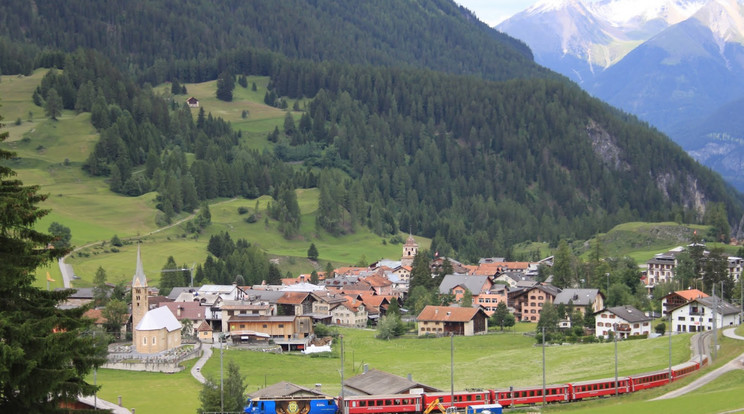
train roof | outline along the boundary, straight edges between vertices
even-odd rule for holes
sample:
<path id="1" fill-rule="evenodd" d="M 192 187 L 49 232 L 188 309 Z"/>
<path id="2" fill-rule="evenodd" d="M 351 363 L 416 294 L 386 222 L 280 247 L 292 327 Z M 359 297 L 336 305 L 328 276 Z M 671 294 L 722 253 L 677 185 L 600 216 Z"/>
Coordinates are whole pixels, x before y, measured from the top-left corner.
<path id="1" fill-rule="evenodd" d="M 580 385 L 585 385 L 597 383 L 614 382 L 616 381 L 615 377 L 609 377 L 611 378 L 606 378 L 591 380 L 575 382 L 570 382 L 570 384 L 575 386 Z M 619 376 L 617 379 L 618 383 L 619 383 L 628 379 L 628 376 Z"/>
<path id="2" fill-rule="evenodd" d="M 537 387 L 533 386 L 526 386 L 522 387 L 513 387 L 512 389 L 506 388 L 501 388 L 493 390 L 498 393 L 499 392 L 507 392 L 514 391 L 514 392 L 531 390 L 542 389 L 542 386 Z M 568 384 L 549 384 L 545 386 L 546 389 L 561 388 L 568 387 Z"/>

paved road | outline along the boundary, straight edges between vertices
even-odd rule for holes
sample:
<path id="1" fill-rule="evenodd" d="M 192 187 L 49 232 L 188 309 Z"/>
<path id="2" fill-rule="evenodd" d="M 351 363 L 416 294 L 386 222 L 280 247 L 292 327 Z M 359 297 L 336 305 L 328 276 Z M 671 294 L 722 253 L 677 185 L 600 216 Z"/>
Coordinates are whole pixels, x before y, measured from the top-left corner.
<path id="1" fill-rule="evenodd" d="M 714 380 L 724 373 L 737 369 L 744 369 L 744 353 L 743 353 L 726 364 L 683 387 L 663 395 L 652 400 L 660 400 L 678 397 L 705 385 Z M 723 331 L 724 335 L 730 338 L 744 340 L 744 337 L 739 336 L 734 333 L 736 328 L 730 328 Z M 693 344 L 698 341 L 693 340 Z"/>
<path id="2" fill-rule="evenodd" d="M 203 342 L 202 347 L 203 353 L 199 360 L 195 364 L 192 368 L 191 371 L 192 376 L 202 383 L 205 383 L 206 380 L 202 374 L 201 370 L 205 364 L 212 354 L 212 344 L 204 343 Z"/>

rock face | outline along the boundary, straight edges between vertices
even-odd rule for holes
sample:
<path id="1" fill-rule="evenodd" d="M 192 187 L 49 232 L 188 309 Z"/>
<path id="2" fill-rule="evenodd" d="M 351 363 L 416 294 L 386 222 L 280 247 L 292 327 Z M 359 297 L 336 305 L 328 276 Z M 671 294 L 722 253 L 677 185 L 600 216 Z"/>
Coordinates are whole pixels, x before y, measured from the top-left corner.
<path id="1" fill-rule="evenodd" d="M 742 0 L 603 0 L 592 2 L 585 0 L 549 0 L 540 2 L 498 25 L 497 29 L 525 41 L 533 50 L 536 61 L 574 80 L 593 95 L 650 123 L 668 135 L 700 162 L 712 168 L 739 190 L 744 190 L 744 125 L 738 109 L 744 101 L 744 5 Z"/>

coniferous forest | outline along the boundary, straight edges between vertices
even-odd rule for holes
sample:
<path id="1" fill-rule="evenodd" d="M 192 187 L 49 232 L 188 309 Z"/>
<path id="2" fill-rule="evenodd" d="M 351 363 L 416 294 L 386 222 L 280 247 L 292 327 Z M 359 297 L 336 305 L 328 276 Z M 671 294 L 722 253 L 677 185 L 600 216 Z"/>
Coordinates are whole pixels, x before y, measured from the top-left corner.
<path id="1" fill-rule="evenodd" d="M 629 220 L 701 222 L 705 216 L 696 200 L 724 207 L 729 221 L 736 224 L 744 212 L 741 196 L 726 186 L 720 177 L 698 164 L 661 133 L 595 99 L 570 82 L 534 64 L 526 46 L 481 24 L 467 11 L 446 0 L 357 2 L 318 0 L 226 2 L 116 1 L 6 1 L 0 7 L 0 68 L 3 74 L 27 73 L 39 67 L 50 69 L 32 98 L 41 105 L 57 94 L 65 108 L 88 113 L 101 138 L 83 168 L 91 175 L 108 177 L 111 190 L 131 197 L 157 190 L 159 208 L 167 219 L 217 197 L 272 195 L 271 216 L 281 222 L 281 231 L 289 238 L 297 231 L 300 215 L 293 189 L 318 187 L 320 195 L 317 225 L 335 235 L 366 225 L 380 236 L 405 231 L 433 238 L 431 250 L 468 260 L 502 253 L 515 243 L 527 240 L 557 241 L 563 238 L 585 238 Z M 168 81 L 174 85 L 218 79 L 218 89 L 248 74 L 271 78 L 265 104 L 284 108 L 287 99 L 309 98 L 298 123 L 289 115 L 281 128 L 266 132 L 270 150 L 249 150 L 229 123 L 202 111 L 195 120 L 187 106 L 154 92 L 152 86 Z M 289 162 L 302 162 L 302 168 L 291 167 Z"/>

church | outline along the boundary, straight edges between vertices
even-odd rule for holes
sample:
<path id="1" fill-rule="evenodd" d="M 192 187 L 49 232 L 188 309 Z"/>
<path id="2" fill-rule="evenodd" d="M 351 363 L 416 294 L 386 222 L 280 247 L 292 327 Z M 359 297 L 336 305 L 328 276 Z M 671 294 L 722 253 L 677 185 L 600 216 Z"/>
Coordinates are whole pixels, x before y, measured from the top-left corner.
<path id="1" fill-rule="evenodd" d="M 131 291 L 132 295 L 132 305 L 133 345 L 137 352 L 143 354 L 155 354 L 176 348 L 181 345 L 181 324 L 167 307 L 161 307 L 150 310 L 149 308 L 147 279 L 144 273 L 141 257 L 140 247 L 138 245 L 136 271 L 132 281 Z"/>

